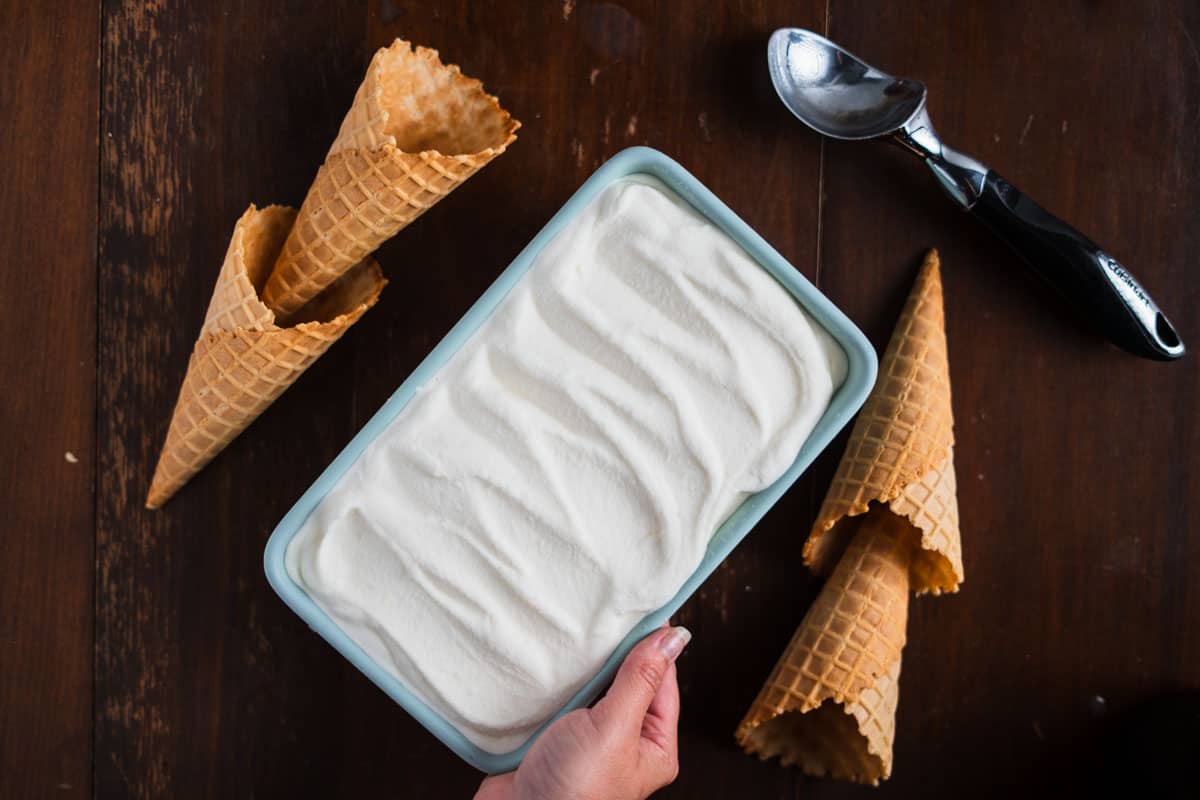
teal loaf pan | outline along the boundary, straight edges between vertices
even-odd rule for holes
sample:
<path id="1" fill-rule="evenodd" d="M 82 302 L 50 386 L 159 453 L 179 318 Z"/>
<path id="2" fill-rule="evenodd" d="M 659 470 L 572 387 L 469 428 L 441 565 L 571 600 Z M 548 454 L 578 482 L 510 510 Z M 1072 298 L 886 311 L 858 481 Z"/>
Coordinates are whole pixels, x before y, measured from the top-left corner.
<path id="1" fill-rule="evenodd" d="M 264 551 L 265 570 L 270 584 L 292 610 L 429 731 L 470 764 L 490 774 L 514 770 L 545 725 L 516 750 L 499 754 L 484 751 L 431 709 L 364 652 L 291 579 L 285 567 L 285 554 L 289 543 L 318 504 L 364 450 L 402 410 L 416 391 L 450 359 L 492 312 L 533 263 L 540 250 L 610 182 L 635 174 L 647 174 L 660 180 L 741 245 L 748 254 L 779 281 L 844 350 L 848 366 L 846 378 L 788 470 L 771 486 L 748 497 L 724 522 L 710 542 L 702 562 L 667 604 L 645 617 L 628 634 L 599 671 L 562 708 L 558 715 L 588 705 L 608 684 L 627 652 L 643 637 L 664 623 L 699 587 L 858 411 L 874 383 L 877 367 L 875 352 L 860 330 L 787 261 L 685 169 L 664 154 L 650 148 L 634 147 L 619 153 L 597 170 L 552 218 L 403 383 L 304 494 L 274 530 Z"/>

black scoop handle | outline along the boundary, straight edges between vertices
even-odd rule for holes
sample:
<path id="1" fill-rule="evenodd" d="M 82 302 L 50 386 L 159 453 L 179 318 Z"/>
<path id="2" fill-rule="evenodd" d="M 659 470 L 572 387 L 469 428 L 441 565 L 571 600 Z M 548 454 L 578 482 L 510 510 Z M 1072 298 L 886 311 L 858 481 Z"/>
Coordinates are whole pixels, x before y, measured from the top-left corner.
<path id="1" fill-rule="evenodd" d="M 971 208 L 971 213 L 1014 249 L 1032 268 L 1114 344 L 1137 356 L 1164 361 L 1178 359 L 1185 353 L 1185 347 L 1167 318 L 1129 271 L 1083 234 L 1045 210 L 994 171 L 988 171 L 981 194 Z"/>

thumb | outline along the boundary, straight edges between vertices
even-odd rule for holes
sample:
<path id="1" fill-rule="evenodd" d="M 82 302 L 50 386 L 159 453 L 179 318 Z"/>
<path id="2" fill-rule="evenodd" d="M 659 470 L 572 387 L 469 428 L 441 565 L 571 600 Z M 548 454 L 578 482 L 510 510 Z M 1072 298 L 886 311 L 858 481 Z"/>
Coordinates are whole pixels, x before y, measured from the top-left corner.
<path id="1" fill-rule="evenodd" d="M 691 639 L 691 633 L 684 627 L 663 628 L 649 635 L 630 651 L 619 670 L 609 691 L 594 709 L 605 723 L 612 722 L 623 727 L 629 727 L 639 730 L 648 710 L 667 674 L 668 669 Z"/>
<path id="2" fill-rule="evenodd" d="M 510 772 L 499 775 L 494 775 L 484 778 L 473 800 L 506 800 L 514 795 L 515 773 Z"/>

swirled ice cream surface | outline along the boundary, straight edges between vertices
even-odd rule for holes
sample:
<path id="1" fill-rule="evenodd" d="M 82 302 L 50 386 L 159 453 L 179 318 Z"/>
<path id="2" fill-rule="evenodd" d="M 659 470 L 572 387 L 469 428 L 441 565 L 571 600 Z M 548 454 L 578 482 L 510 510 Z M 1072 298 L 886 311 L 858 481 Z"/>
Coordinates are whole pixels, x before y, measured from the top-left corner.
<path id="1" fill-rule="evenodd" d="M 727 235 L 658 181 L 636 175 L 610 184 L 555 236 L 492 314 L 368 447 L 318 505 L 288 547 L 286 565 L 293 580 L 373 659 L 480 748 L 497 754 L 517 748 L 593 676 L 638 621 L 670 600 L 700 564 L 712 534 L 747 495 L 769 486 L 789 468 L 846 374 L 845 354 L 782 287 Z"/>

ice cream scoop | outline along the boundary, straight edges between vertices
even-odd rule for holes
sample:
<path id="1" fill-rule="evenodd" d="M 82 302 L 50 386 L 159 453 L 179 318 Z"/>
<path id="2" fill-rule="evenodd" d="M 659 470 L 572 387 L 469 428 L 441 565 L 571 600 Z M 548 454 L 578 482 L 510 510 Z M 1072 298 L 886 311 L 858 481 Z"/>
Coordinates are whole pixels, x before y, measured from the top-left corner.
<path id="1" fill-rule="evenodd" d="M 1040 207 L 997 173 L 975 159 L 943 144 L 933 128 L 926 107 L 927 88 L 920 81 L 894 77 L 873 67 L 822 36 L 801 28 L 777 29 L 768 42 L 768 63 L 772 81 L 783 103 L 797 118 L 822 135 L 841 140 L 891 140 L 924 161 L 948 195 L 1009 245 L 1043 278 L 1116 345 L 1138 356 L 1162 361 L 1180 358 L 1186 350 L 1174 328 L 1130 271 L 1080 232 Z"/>

